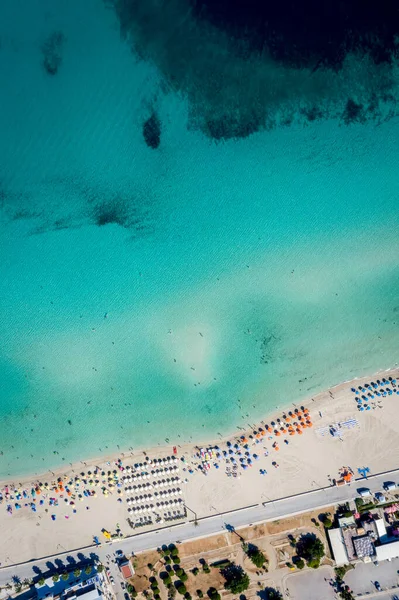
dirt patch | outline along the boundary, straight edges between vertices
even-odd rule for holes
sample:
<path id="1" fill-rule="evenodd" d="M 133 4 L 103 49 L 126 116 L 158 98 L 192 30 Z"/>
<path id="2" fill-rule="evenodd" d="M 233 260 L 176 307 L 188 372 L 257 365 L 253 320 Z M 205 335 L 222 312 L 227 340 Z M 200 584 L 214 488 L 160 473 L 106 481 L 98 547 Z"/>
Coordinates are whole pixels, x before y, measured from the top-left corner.
<path id="1" fill-rule="evenodd" d="M 295 529 L 306 528 L 311 528 L 315 526 L 311 519 L 319 520 L 318 518 L 321 513 L 329 512 L 333 514 L 335 510 L 333 506 L 325 508 L 321 511 L 319 510 L 306 513 L 290 518 L 278 520 L 266 524 L 267 534 L 272 535 L 287 531 L 294 531 Z M 323 528 L 320 524 L 320 531 L 323 531 Z"/>
<path id="2" fill-rule="evenodd" d="M 262 524 L 253 526 L 240 529 L 236 532 L 247 541 L 257 539 L 263 537 L 269 533 L 268 528 L 268 524 L 264 523 Z M 237 544 L 238 539 L 236 534 L 229 534 L 232 539 L 232 543 Z"/>
<path id="3" fill-rule="evenodd" d="M 228 546 L 228 542 L 225 535 L 219 535 L 184 543 L 178 545 L 179 551 L 179 555 L 182 559 L 186 557 L 190 557 L 208 552 L 215 550 L 221 549 Z"/>
<path id="4" fill-rule="evenodd" d="M 210 587 L 214 587 L 218 590 L 222 590 L 224 586 L 225 581 L 219 570 L 220 569 L 212 568 L 209 574 L 207 574 L 202 571 L 196 576 L 190 574 L 187 582 L 186 583 L 187 590 L 191 593 L 194 598 L 196 595 L 196 590 L 201 589 L 205 596 Z"/>
<path id="5" fill-rule="evenodd" d="M 148 564 L 152 564 L 157 571 L 161 568 L 160 555 L 155 551 L 149 551 L 138 555 L 132 560 L 133 566 L 135 570 L 135 574 L 130 581 L 134 586 L 137 592 L 141 592 L 149 587 L 149 579 L 154 573 L 150 571 Z"/>

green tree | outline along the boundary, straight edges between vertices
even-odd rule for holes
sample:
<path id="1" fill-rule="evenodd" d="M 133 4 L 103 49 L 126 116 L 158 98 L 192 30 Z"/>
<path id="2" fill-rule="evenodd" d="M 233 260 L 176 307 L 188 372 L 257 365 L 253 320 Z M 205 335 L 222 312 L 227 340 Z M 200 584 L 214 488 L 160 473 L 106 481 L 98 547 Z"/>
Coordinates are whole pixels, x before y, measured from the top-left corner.
<path id="1" fill-rule="evenodd" d="M 330 518 L 326 518 L 323 522 L 324 527 L 328 529 L 332 527 L 333 524 Z"/>
<path id="2" fill-rule="evenodd" d="M 177 548 L 175 547 L 173 547 L 170 552 L 170 555 L 173 557 L 178 556 L 179 553 Z"/>
<path id="3" fill-rule="evenodd" d="M 45 578 L 42 576 L 41 576 L 38 581 L 39 586 L 40 585 L 44 585 L 45 583 Z"/>
<path id="4" fill-rule="evenodd" d="M 87 565 L 85 569 L 84 570 L 87 575 L 90 575 L 92 571 L 92 567 L 91 565 Z"/>
<path id="5" fill-rule="evenodd" d="M 198 597 L 199 598 L 203 598 L 203 594 L 202 590 L 198 589 L 197 591 L 196 589 L 196 593 Z"/>
<path id="6" fill-rule="evenodd" d="M 259 548 L 253 544 L 247 544 L 243 543 L 242 547 L 250 559 L 257 568 L 261 568 L 264 564 L 266 562 L 266 558 Z"/>
<path id="7" fill-rule="evenodd" d="M 305 563 L 303 559 L 300 558 L 300 559 L 295 562 L 295 566 L 299 569 L 301 570 L 305 567 Z"/>
<path id="8" fill-rule="evenodd" d="M 173 556 L 173 558 L 172 559 L 174 564 L 180 564 L 181 560 L 180 562 L 180 557 L 178 556 Z"/>
<path id="9" fill-rule="evenodd" d="M 198 567 L 194 567 L 191 572 L 192 572 L 194 576 L 197 576 L 199 574 L 199 570 Z"/>
<path id="10" fill-rule="evenodd" d="M 52 576 L 52 580 L 55 582 L 58 582 L 60 578 L 58 573 L 56 573 Z"/>
<path id="11" fill-rule="evenodd" d="M 187 590 L 183 582 L 179 580 L 178 580 L 175 585 L 178 593 L 182 595 L 185 595 L 187 591 Z"/>
<path id="12" fill-rule="evenodd" d="M 102 573 L 104 569 L 104 566 L 102 564 L 98 564 L 97 567 L 97 571 L 98 573 Z"/>
<path id="13" fill-rule="evenodd" d="M 63 572 L 61 576 L 61 578 L 63 581 L 67 581 L 69 578 L 69 574 L 67 572 Z"/>
<path id="14" fill-rule="evenodd" d="M 210 600 L 221 600 L 221 597 L 216 588 L 212 587 L 210 587 L 207 593 Z"/>
<path id="15" fill-rule="evenodd" d="M 171 583 L 171 578 L 168 572 L 166 571 L 164 571 L 160 573 L 160 578 L 161 578 L 163 582 L 166 586 Z"/>
<path id="16" fill-rule="evenodd" d="M 225 589 L 229 590 L 232 594 L 240 594 L 248 588 L 250 582 L 249 577 L 241 567 L 237 565 L 233 564 L 233 565 L 223 570 L 222 573 L 225 579 Z"/>
<path id="17" fill-rule="evenodd" d="M 181 581 L 186 582 L 188 580 L 188 576 L 186 572 L 184 570 L 182 574 L 180 577 Z"/>
<path id="18" fill-rule="evenodd" d="M 80 576 L 81 572 L 82 571 L 78 568 L 75 568 L 73 572 L 74 575 L 77 579 Z"/>
<path id="19" fill-rule="evenodd" d="M 302 535 L 298 541 L 296 547 L 297 553 L 300 558 L 302 558 L 308 562 L 318 560 L 320 563 L 321 558 L 325 555 L 324 546 L 320 539 L 316 535 L 312 534 L 308 534 L 306 535 Z"/>

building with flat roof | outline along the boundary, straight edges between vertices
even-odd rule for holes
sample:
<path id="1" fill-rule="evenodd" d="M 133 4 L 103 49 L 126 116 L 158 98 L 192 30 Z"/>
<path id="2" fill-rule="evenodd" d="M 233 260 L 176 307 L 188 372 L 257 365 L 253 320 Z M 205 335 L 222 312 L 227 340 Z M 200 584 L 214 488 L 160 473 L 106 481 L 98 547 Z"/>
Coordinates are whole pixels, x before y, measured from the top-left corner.
<path id="1" fill-rule="evenodd" d="M 336 566 L 342 566 L 349 563 L 349 560 L 343 536 L 341 528 L 337 528 L 333 529 L 329 529 L 328 534 L 329 538 L 334 559 L 336 563 Z"/>
<path id="2" fill-rule="evenodd" d="M 375 523 L 378 537 L 381 543 L 385 543 L 388 539 L 387 531 L 384 520 L 381 518 L 379 519 L 375 519 Z"/>
<path id="3" fill-rule="evenodd" d="M 376 557 L 378 561 L 389 560 L 399 557 L 399 541 L 396 541 L 388 543 L 376 547 Z"/>
<path id="4" fill-rule="evenodd" d="M 60 577 L 58 581 L 54 581 L 52 577 L 46 578 L 43 584 L 37 583 L 35 585 L 37 600 L 97 600 L 104 596 L 103 585 L 103 580 L 98 573 L 87 575 L 83 570 L 79 577 L 76 578 L 73 573 L 69 573 L 69 577 L 66 581 Z"/>

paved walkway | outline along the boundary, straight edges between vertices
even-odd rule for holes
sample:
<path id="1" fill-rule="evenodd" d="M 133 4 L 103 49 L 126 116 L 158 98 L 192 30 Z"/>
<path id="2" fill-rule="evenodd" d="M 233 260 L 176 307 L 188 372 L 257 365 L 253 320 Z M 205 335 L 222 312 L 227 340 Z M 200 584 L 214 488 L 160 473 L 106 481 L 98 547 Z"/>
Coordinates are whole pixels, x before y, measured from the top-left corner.
<path id="1" fill-rule="evenodd" d="M 99 547 L 91 547 L 61 554 L 56 557 L 48 557 L 39 560 L 18 565 L 0 568 L 0 586 L 4 586 L 13 576 L 18 576 L 21 580 L 32 577 L 33 573 L 32 568 L 37 567 L 43 571 L 47 571 L 46 562 L 54 558 L 65 559 L 69 556 L 79 560 L 78 555 L 84 555 L 88 558 L 91 552 L 98 556 L 100 562 L 106 563 L 106 555 L 111 553 L 116 549 L 121 549 L 127 556 L 177 541 L 186 541 L 197 538 L 206 537 L 224 531 L 229 528 L 238 528 L 261 522 L 270 521 L 349 501 L 358 495 L 356 490 L 360 487 L 369 487 L 374 492 L 382 489 L 384 481 L 399 479 L 399 468 L 393 471 L 371 476 L 367 480 L 360 479 L 347 486 L 337 487 L 320 488 L 298 495 L 257 505 L 232 512 L 212 516 L 199 520 L 197 525 L 190 522 L 154 531 L 139 534 L 109 543 L 104 543 Z"/>

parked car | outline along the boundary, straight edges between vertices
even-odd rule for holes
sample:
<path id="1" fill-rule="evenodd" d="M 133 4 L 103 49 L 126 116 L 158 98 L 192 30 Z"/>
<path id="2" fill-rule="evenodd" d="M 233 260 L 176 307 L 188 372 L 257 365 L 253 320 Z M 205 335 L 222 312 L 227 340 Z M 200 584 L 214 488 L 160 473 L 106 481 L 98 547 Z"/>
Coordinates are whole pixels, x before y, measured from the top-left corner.
<path id="1" fill-rule="evenodd" d="M 374 584 L 377 591 L 382 591 L 382 589 L 380 583 L 377 581 L 376 580 Z"/>
<path id="2" fill-rule="evenodd" d="M 376 500 L 381 503 L 386 502 L 386 499 L 383 493 L 379 492 L 376 492 L 375 495 Z"/>
<path id="3" fill-rule="evenodd" d="M 385 482 L 384 482 L 383 486 L 384 490 L 388 491 L 392 491 L 396 489 L 397 486 L 396 486 L 395 482 L 389 481 Z"/>
<path id="4" fill-rule="evenodd" d="M 369 488 L 360 488 L 357 490 L 360 496 L 363 497 L 371 496 L 371 492 Z"/>

